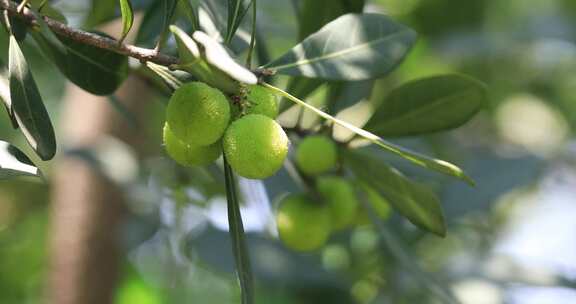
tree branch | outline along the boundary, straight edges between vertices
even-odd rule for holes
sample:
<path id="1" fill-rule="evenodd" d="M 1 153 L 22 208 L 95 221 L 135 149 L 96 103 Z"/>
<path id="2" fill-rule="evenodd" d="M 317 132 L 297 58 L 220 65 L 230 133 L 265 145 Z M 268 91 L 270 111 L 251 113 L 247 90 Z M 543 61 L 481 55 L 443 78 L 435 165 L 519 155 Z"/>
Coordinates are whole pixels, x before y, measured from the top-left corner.
<path id="1" fill-rule="evenodd" d="M 170 66 L 178 63 L 178 59 L 174 57 L 160 53 L 152 49 L 143 48 L 132 45 L 120 43 L 117 40 L 77 29 L 72 28 L 67 25 L 42 15 L 42 17 L 51 30 L 60 35 L 81 43 L 110 51 L 127 56 L 132 57 L 144 62 L 148 61 L 165 66 Z M 36 17 L 28 8 L 24 8 L 20 13 L 17 6 L 13 1 L 4 0 L 0 2 L 0 10 L 5 10 L 11 15 L 21 19 L 32 25 L 38 25 Z"/>

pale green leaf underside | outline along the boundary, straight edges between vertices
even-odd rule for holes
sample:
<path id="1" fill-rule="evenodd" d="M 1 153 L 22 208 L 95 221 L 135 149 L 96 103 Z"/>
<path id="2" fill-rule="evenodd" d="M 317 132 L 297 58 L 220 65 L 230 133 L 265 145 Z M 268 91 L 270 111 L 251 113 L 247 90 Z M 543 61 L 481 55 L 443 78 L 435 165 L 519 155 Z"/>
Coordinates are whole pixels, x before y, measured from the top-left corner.
<path id="1" fill-rule="evenodd" d="M 42 160 L 49 160 L 56 154 L 56 143 L 54 131 L 49 117 L 36 84 L 33 78 L 25 58 L 14 36 L 10 36 L 9 51 L 9 81 L 10 95 L 12 111 L 23 134 L 28 142 Z"/>
<path id="2" fill-rule="evenodd" d="M 282 74 L 334 80 L 363 80 L 377 78 L 385 75 L 395 68 L 403 59 L 415 42 L 416 34 L 413 30 L 403 25 L 396 23 L 386 16 L 378 14 L 346 14 L 329 23 L 317 32 L 311 35 L 287 53 L 275 61 L 264 66 L 263 68 L 272 69 Z"/>

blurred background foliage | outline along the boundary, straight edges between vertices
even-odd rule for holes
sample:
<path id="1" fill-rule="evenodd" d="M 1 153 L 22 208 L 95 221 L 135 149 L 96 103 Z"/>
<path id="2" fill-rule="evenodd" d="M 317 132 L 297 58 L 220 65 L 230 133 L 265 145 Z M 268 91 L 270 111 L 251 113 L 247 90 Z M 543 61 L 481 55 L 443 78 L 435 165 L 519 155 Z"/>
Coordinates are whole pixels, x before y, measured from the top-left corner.
<path id="1" fill-rule="evenodd" d="M 378 226 L 366 225 L 334 236 L 323 250 L 314 254 L 298 254 L 285 249 L 277 240 L 272 214 L 279 197 L 298 188 L 285 170 L 263 183 L 241 179 L 240 186 L 244 199 L 243 214 L 256 281 L 257 303 L 445 303 L 452 293 L 461 303 L 576 303 L 576 197 L 575 146 L 576 100 L 576 1 L 566 0 L 367 0 L 365 10 L 388 14 L 419 32 L 419 41 L 404 63 L 390 76 L 378 81 L 371 97 L 359 104 L 375 103 L 393 87 L 412 79 L 449 72 L 466 73 L 488 84 L 490 100 L 482 114 L 458 130 L 420 137 L 403 138 L 399 143 L 459 164 L 478 183 L 475 188 L 434 175 L 384 155 L 389 161 L 416 180 L 423 181 L 437 189 L 449 224 L 448 236 L 444 239 L 422 232 L 396 215 Z M 142 103 L 150 123 L 142 128 L 149 138 L 149 150 L 133 175 L 121 175 L 125 161 L 102 173 L 123 185 L 129 212 L 120 233 L 123 251 L 123 273 L 116 299 L 116 304 L 205 303 L 238 303 L 239 294 L 227 230 L 223 178 L 218 170 L 182 170 L 162 156 L 160 144 L 166 94 L 155 94 Z M 24 180 L 0 182 L 0 303 L 41 303 L 46 273 L 50 181 Z M 304 30 L 297 27 L 294 6 L 299 1 L 259 0 L 259 34 L 273 59 L 296 43 Z M 53 120 L 58 121 L 60 105 L 64 92 L 64 81 L 31 41 L 24 48 Z M 94 25 L 118 15 L 116 9 L 105 9 L 107 1 L 74 1 L 53 1 L 53 5 L 63 11 L 72 26 Z M 0 136 L 29 152 L 24 142 L 11 127 L 5 114 L 0 121 Z M 309 101 L 320 104 L 328 92 L 322 87 L 312 94 Z M 363 110 L 360 105 L 341 114 L 351 120 Z M 7 36 L 0 30 L 0 49 L 7 50 Z M 145 8 L 155 1 L 135 1 L 136 8 Z M 313 125 L 316 117 L 306 114 L 303 125 Z M 49 177 L 50 165 L 35 160 Z M 110 151 L 121 154 L 122 148 L 110 144 Z M 97 2 L 100 10 L 89 10 Z M 5 50 L 0 58 L 7 63 Z"/>

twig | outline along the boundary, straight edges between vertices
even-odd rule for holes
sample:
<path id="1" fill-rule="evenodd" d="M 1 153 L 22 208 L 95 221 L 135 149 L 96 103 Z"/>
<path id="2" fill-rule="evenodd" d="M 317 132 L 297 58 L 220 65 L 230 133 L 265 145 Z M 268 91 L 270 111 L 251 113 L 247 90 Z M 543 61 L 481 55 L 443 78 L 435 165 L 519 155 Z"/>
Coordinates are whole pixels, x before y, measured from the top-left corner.
<path id="1" fill-rule="evenodd" d="M 42 16 L 43 19 L 51 30 L 60 35 L 81 43 L 110 51 L 127 56 L 132 57 L 144 62 L 153 62 L 160 65 L 166 66 L 170 66 L 178 63 L 178 59 L 171 56 L 156 52 L 155 50 L 143 48 L 127 44 L 119 44 L 117 40 L 99 35 L 94 33 L 84 31 L 72 28 L 58 21 Z M 38 25 L 36 18 L 32 12 L 28 8 L 24 8 L 20 13 L 16 4 L 12 1 L 0 1 L 0 10 L 6 10 L 12 16 L 19 18 L 32 25 Z"/>

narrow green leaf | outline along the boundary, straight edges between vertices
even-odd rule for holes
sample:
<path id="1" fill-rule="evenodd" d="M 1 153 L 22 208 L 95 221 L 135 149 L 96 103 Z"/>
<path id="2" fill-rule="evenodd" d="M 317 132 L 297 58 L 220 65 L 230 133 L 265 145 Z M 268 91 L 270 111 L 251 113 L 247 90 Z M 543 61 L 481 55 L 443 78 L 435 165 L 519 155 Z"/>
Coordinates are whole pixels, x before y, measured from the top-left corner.
<path id="1" fill-rule="evenodd" d="M 174 15 L 177 3 L 178 0 L 166 0 L 164 1 L 155 1 L 146 11 L 138 30 L 135 43 L 140 46 L 151 48 L 162 46 L 167 36 L 167 32 Z"/>
<path id="2" fill-rule="evenodd" d="M 389 166 L 380 160 L 366 153 L 362 153 L 357 151 L 344 151 L 343 153 L 345 160 L 356 176 L 374 188 L 389 200 L 393 207 L 414 224 L 421 228 L 429 231 L 441 236 L 445 236 L 446 230 L 445 222 L 440 203 L 437 197 L 433 192 L 421 185 L 414 183 L 395 169 Z"/>
<path id="3" fill-rule="evenodd" d="M 49 160 L 56 154 L 56 142 L 53 128 L 49 117 L 37 87 L 25 58 L 14 36 L 10 36 L 9 51 L 9 82 L 11 103 L 11 107 L 15 117 L 21 130 L 28 142 L 42 160 Z"/>
<path id="4" fill-rule="evenodd" d="M 130 0 L 119 0 L 122 20 L 122 33 L 119 42 L 121 44 L 128 34 L 133 25 L 134 19 L 134 15 L 132 5 Z"/>
<path id="5" fill-rule="evenodd" d="M 179 88 L 183 83 L 183 82 L 174 75 L 172 71 L 165 67 L 151 62 L 146 62 L 146 67 L 150 69 L 155 75 L 159 76 L 163 83 L 167 85 L 170 90 L 173 91 Z"/>
<path id="6" fill-rule="evenodd" d="M 12 126 L 14 129 L 18 129 L 19 127 L 13 110 L 11 104 L 10 91 L 9 82 L 8 78 L 7 78 L 2 75 L 1 77 L 0 75 L 0 98 L 3 104 L 10 119 Z"/>
<path id="7" fill-rule="evenodd" d="M 231 168 L 226 159 L 224 159 L 225 179 L 227 200 L 228 202 L 228 212 L 229 230 L 232 242 L 238 277 L 240 282 L 242 304 L 250 304 L 254 302 L 253 283 L 253 279 L 248 252 L 246 246 L 246 242 L 240 210 L 239 202 L 237 195 L 235 179 Z"/>
<path id="8" fill-rule="evenodd" d="M 199 21 L 199 25 L 202 31 L 222 43 L 226 43 L 228 47 L 231 51 L 237 54 L 244 52 L 249 45 L 250 36 L 246 29 L 243 28 L 240 23 L 234 35 L 232 35 L 231 41 L 227 43 L 225 42 L 226 37 L 228 20 L 226 14 L 222 14 L 223 11 L 227 10 L 227 1 L 221 0 L 219 1 L 201 1 L 198 9 Z"/>
<path id="9" fill-rule="evenodd" d="M 192 28 L 192 32 L 199 30 L 201 30 L 200 25 L 198 11 L 199 4 L 200 0 L 192 0 L 192 4 L 189 0 L 179 0 L 180 6 L 184 13 L 187 17 L 188 18 Z"/>
<path id="10" fill-rule="evenodd" d="M 52 59 L 63 74 L 71 81 L 83 89 L 95 95 L 109 95 L 115 92 L 116 90 L 128 76 L 128 57 L 106 50 L 87 45 L 62 36 L 55 37 L 56 41 L 43 33 L 33 33 L 33 37 L 47 55 Z M 102 33 L 93 33 L 96 35 L 106 35 Z"/>
<path id="11" fill-rule="evenodd" d="M 365 125 L 365 129 L 381 136 L 390 137 L 417 135 L 441 131 L 459 127 L 471 119 L 482 107 L 486 99 L 485 85 L 469 77 L 458 75 L 443 75 L 412 81 L 393 90 L 377 109 L 372 117 Z"/>
<path id="12" fill-rule="evenodd" d="M 372 79 L 384 76 L 399 65 L 413 45 L 417 34 L 411 29 L 395 22 L 386 16 L 378 14 L 346 14 L 329 23 L 317 32 L 311 35 L 280 58 L 264 66 L 264 68 L 275 70 L 279 73 L 294 76 L 303 76 L 311 78 L 319 78 L 331 80 L 342 80 L 347 81 Z"/>
<path id="13" fill-rule="evenodd" d="M 20 176 L 34 176 L 38 177 L 42 176 L 40 171 L 26 155 L 20 150 L 14 146 L 4 141 L 0 141 L 0 180 L 12 178 Z"/>
<path id="14" fill-rule="evenodd" d="M 293 96 L 282 90 L 263 82 L 262 85 L 270 89 L 280 95 L 291 100 L 325 119 L 350 130 L 358 135 L 388 151 L 398 155 L 411 162 L 422 167 L 442 173 L 451 176 L 458 178 L 474 186 L 473 180 L 469 177 L 458 167 L 448 162 L 432 158 L 409 150 L 384 140 L 376 135 L 353 125 L 345 121 L 336 118 Z"/>
<path id="15" fill-rule="evenodd" d="M 224 40 L 226 44 L 229 44 L 232 40 L 242 21 L 247 11 L 247 7 L 246 9 L 243 0 L 228 0 L 228 12 L 227 27 L 226 36 Z"/>

